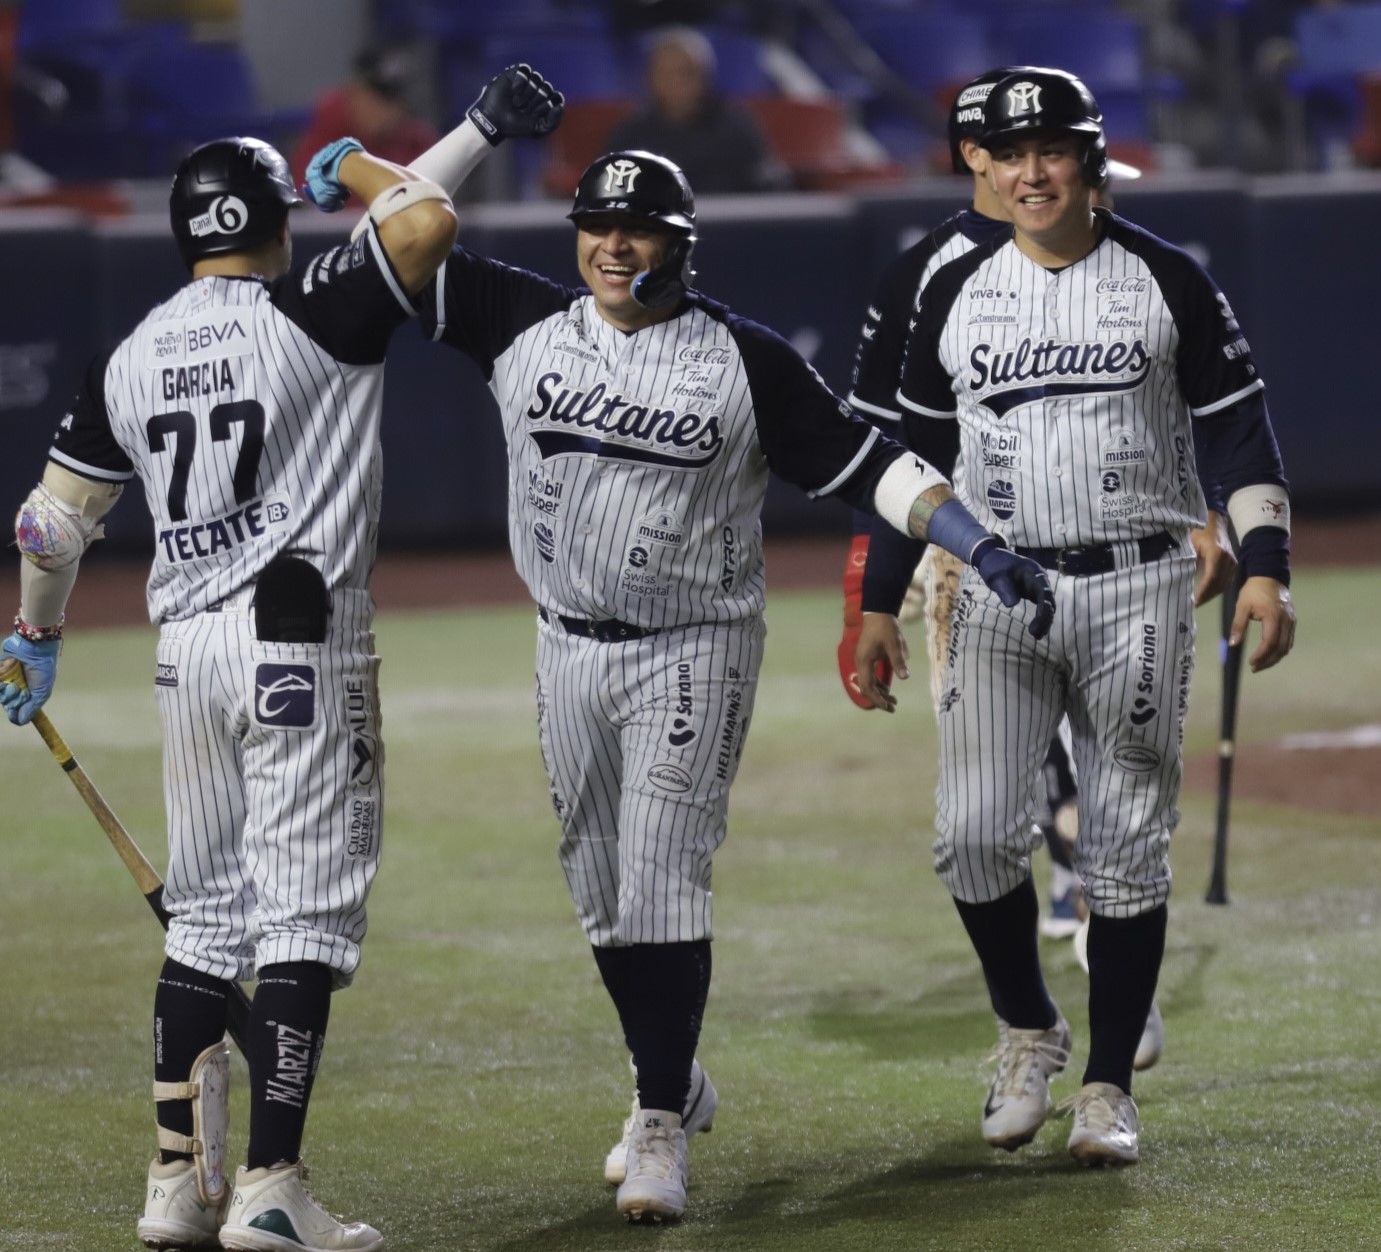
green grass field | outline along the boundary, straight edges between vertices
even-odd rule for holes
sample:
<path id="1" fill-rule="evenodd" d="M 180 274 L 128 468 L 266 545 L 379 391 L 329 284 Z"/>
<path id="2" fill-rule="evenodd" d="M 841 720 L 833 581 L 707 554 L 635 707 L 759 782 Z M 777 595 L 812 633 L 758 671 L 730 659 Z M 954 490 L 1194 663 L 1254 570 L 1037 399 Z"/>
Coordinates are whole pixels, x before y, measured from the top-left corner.
<path id="1" fill-rule="evenodd" d="M 1178 882 L 1160 994 L 1168 1025 L 1166 1058 L 1139 1082 L 1144 1162 L 1122 1173 L 1085 1173 L 1068 1159 L 1059 1122 L 1016 1156 L 990 1151 L 976 1133 L 994 1027 L 974 958 L 928 860 L 935 750 L 921 662 L 897 718 L 859 714 L 843 698 L 833 666 L 838 597 L 832 592 L 772 596 L 768 659 L 717 877 L 716 974 L 700 1053 L 723 1097 L 715 1132 L 693 1143 L 691 1210 L 679 1228 L 625 1228 L 599 1175 L 602 1158 L 625 1114 L 629 1082 L 614 1017 L 571 911 L 554 857 L 555 830 L 536 746 L 530 679 L 534 630 L 527 609 L 381 618 L 389 793 L 385 860 L 371 905 L 371 931 L 356 988 L 338 997 L 307 1136 L 316 1192 L 330 1208 L 378 1224 L 395 1252 L 472 1249 L 1081 1249 L 1381 1249 L 1381 875 L 1376 820 L 1236 802 L 1228 909 L 1204 906 L 1213 797 L 1188 794 L 1173 859 Z M 155 923 L 78 797 L 32 733 L 1 726 L 6 784 L 0 901 L 4 1002 L 0 1023 L 0 1250 L 90 1252 L 131 1248 L 153 1136 L 146 1037 L 160 946 Z M 1377 720 L 1381 579 L 1373 569 L 1301 574 L 1298 653 L 1274 672 L 1245 678 L 1244 741 Z M 150 630 L 73 634 L 50 712 L 112 804 L 159 865 L 164 861 Z M 1076 1028 L 1076 1060 L 1055 1095 L 1071 1094 L 1086 1051 L 1085 982 L 1066 943 L 1045 947 L 1050 985 Z M 1202 650 L 1187 749 L 1212 751 L 1219 684 L 1211 644 Z M 244 1068 L 236 1059 L 232 1156 L 244 1150 Z M 1216 605 L 1200 622 L 1204 640 L 1216 632 Z"/>

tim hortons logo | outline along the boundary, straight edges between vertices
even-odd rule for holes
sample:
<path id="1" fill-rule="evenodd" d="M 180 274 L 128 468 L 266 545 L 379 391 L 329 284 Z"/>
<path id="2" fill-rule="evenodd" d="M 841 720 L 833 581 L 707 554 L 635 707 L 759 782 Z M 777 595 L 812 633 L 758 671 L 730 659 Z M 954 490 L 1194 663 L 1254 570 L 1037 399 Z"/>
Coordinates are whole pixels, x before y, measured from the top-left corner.
<path id="1" fill-rule="evenodd" d="M 625 158 L 611 162 L 605 169 L 604 192 L 605 196 L 626 195 L 633 193 L 636 180 L 641 173 L 641 168 L 634 162 Z"/>

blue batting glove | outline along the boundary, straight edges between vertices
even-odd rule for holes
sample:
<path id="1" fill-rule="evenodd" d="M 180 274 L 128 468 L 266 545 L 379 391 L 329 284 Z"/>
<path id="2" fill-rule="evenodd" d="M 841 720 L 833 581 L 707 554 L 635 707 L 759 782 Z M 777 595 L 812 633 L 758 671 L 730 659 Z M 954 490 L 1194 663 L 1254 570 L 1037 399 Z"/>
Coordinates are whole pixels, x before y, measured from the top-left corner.
<path id="1" fill-rule="evenodd" d="M 364 150 L 363 144 L 351 137 L 342 137 L 320 149 L 312 158 L 307 167 L 303 189 L 305 196 L 325 212 L 335 212 L 346 204 L 352 193 L 337 180 L 340 163 L 351 152 Z"/>
<path id="2" fill-rule="evenodd" d="M 12 633 L 0 643 L 0 654 L 18 659 L 24 670 L 24 683 L 0 682 L 0 705 L 14 725 L 26 725 L 48 699 L 54 686 L 57 659 L 61 646 L 61 640 L 34 642 Z"/>
<path id="3" fill-rule="evenodd" d="M 1008 550 L 998 536 L 988 536 L 972 552 L 971 563 L 982 580 L 999 598 L 1005 607 L 1012 608 L 1021 600 L 1027 600 L 1036 606 L 1036 611 L 1028 627 L 1029 633 L 1038 641 L 1049 632 L 1055 613 L 1055 599 L 1045 570 L 1037 562 Z"/>

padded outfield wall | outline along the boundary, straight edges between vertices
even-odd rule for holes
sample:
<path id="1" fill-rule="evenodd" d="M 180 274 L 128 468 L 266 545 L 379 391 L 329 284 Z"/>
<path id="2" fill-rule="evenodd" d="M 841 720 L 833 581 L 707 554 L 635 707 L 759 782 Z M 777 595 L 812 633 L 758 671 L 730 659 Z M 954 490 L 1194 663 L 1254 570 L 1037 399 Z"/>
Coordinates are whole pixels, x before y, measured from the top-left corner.
<path id="1" fill-rule="evenodd" d="M 1201 174 L 1182 181 L 1159 179 L 1117 187 L 1117 211 L 1201 257 L 1224 287 L 1255 350 L 1298 505 L 1303 512 L 1374 505 L 1381 495 L 1376 391 L 1366 361 L 1378 348 L 1381 257 L 1374 226 L 1381 218 L 1381 175 L 1259 179 Z M 183 280 L 183 273 L 164 221 L 155 215 L 93 224 L 69 213 L 0 212 L 0 263 L 5 295 L 0 307 L 0 510 L 17 504 L 37 477 L 48 441 L 92 353 L 118 338 Z M 847 390 L 854 342 L 873 283 L 891 256 L 962 204 L 962 183 L 937 180 L 880 196 L 850 197 L 828 195 L 703 199 L 696 263 L 704 290 L 791 338 L 836 389 Z M 390 352 L 384 424 L 386 495 L 382 539 L 390 547 L 490 545 L 502 541 L 506 516 L 504 458 L 496 411 L 479 371 L 452 351 L 429 345 L 411 325 L 399 333 Z M 465 208 L 461 236 L 467 247 L 566 281 L 578 282 L 563 204 L 549 203 Z M 812 503 L 795 490 L 774 482 L 765 522 L 773 534 L 843 529 L 846 512 L 834 502 Z M 107 526 L 111 547 L 145 548 L 149 526 L 141 502 L 118 507 Z M 296 220 L 299 256 L 336 241 L 349 223 L 304 210 Z"/>

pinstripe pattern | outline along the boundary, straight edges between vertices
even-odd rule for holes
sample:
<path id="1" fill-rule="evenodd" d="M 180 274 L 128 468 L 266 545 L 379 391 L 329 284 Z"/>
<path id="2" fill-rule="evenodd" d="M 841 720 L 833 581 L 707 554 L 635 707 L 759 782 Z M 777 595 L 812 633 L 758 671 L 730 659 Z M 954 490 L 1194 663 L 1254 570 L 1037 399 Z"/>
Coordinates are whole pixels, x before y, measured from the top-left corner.
<path id="1" fill-rule="evenodd" d="M 1193 656 L 1193 561 L 1186 530 L 1203 523 L 1205 503 L 1195 468 L 1186 389 L 1195 393 L 1194 414 L 1205 414 L 1260 388 L 1226 304 L 1203 272 L 1171 248 L 1118 220 L 1106 217 L 1104 237 L 1086 258 L 1057 272 L 1043 269 L 1008 241 L 984 246 L 932 274 L 915 343 L 926 345 L 907 365 L 898 401 L 909 410 L 961 423 L 955 490 L 980 520 L 1016 545 L 1046 548 L 1111 543 L 1117 568 L 1097 577 L 1050 574 L 1058 602 L 1054 630 L 1037 644 L 1024 631 L 1028 608 L 1007 612 L 967 567 L 952 622 L 940 702 L 941 769 L 937 792 L 936 868 L 953 895 L 970 903 L 996 900 L 1026 880 L 1033 841 L 1031 784 L 1062 715 L 1069 718 L 1081 810 L 1075 861 L 1093 911 L 1112 917 L 1134 917 L 1165 902 L 1170 886 L 1168 843 L 1179 818 L 1180 748 Z M 1141 565 L 1134 540 L 1163 531 L 1181 537 L 1178 551 Z M 1181 342 L 1181 316 L 1209 343 Z M 1207 362 L 1207 370 L 1187 378 L 1184 361 Z"/>
<path id="2" fill-rule="evenodd" d="M 166 948 L 174 959 L 217 977 L 248 979 L 256 967 L 283 961 L 313 961 L 332 966 L 342 987 L 353 978 L 365 929 L 365 900 L 377 869 L 382 835 L 382 754 L 373 635 L 349 623 L 359 612 L 340 615 L 322 645 L 265 643 L 255 640 L 247 603 L 240 609 L 168 623 L 161 629 L 157 661 L 176 670 L 178 685 L 156 688 L 165 738 L 164 789 L 172 838 L 166 888 L 171 923 Z M 263 662 L 310 665 L 318 676 L 316 725 L 302 730 L 264 726 L 254 716 L 256 666 Z M 373 765 L 352 781 L 356 761 L 343 747 L 362 731 L 375 746 Z M 351 688 L 358 694 L 353 708 L 347 701 Z"/>
<path id="3" fill-rule="evenodd" d="M 986 902 L 1007 894 L 1030 876 L 1029 854 L 1039 840 L 1032 830 L 1033 796 L 1029 780 L 1037 774 L 1061 717 L 1069 713 L 1079 787 L 1080 824 L 1074 859 L 1094 911 L 1111 917 L 1135 916 L 1164 902 L 1169 892 L 1168 844 L 1179 815 L 1180 745 L 1193 657 L 1193 556 L 1173 554 L 1157 562 L 1093 577 L 1051 576 L 1057 600 L 1055 625 L 1047 639 L 1034 644 L 1025 632 L 1026 610 L 1008 611 L 966 566 L 953 618 L 940 720 L 941 770 L 937 791 L 936 868 L 952 895 L 969 902 Z M 1144 663 L 1147 625 L 1155 627 L 1154 660 Z M 1139 707 L 1137 686 L 1149 671 L 1149 692 Z"/>
<path id="4" fill-rule="evenodd" d="M 372 233 L 360 245 L 328 252 L 272 284 L 249 278 L 198 277 L 154 309 L 109 357 L 97 388 L 90 384 L 59 432 L 55 456 L 79 471 L 107 477 L 127 458 L 142 481 L 155 528 L 155 558 L 148 587 L 149 612 L 160 627 L 156 689 L 165 739 L 163 778 L 170 847 L 166 900 L 172 916 L 165 949 L 176 960 L 216 977 L 240 979 L 280 962 L 315 962 L 334 969 L 339 987 L 353 978 L 366 925 L 365 902 L 377 868 L 382 834 L 382 745 L 368 578 L 376 548 L 382 472 L 379 444 L 384 346 L 406 306 Z M 292 645 L 257 641 L 251 609 L 255 580 L 274 557 L 288 550 L 307 556 L 323 575 L 333 604 L 325 643 Z"/>
<path id="5" fill-rule="evenodd" d="M 594 946 L 693 941 L 711 937 L 711 858 L 726 834 L 728 799 L 752 713 L 765 633 L 761 621 L 676 628 L 639 641 L 610 645 L 570 634 L 539 619 L 536 679 L 540 741 L 561 831 L 560 859 L 582 925 Z"/>

